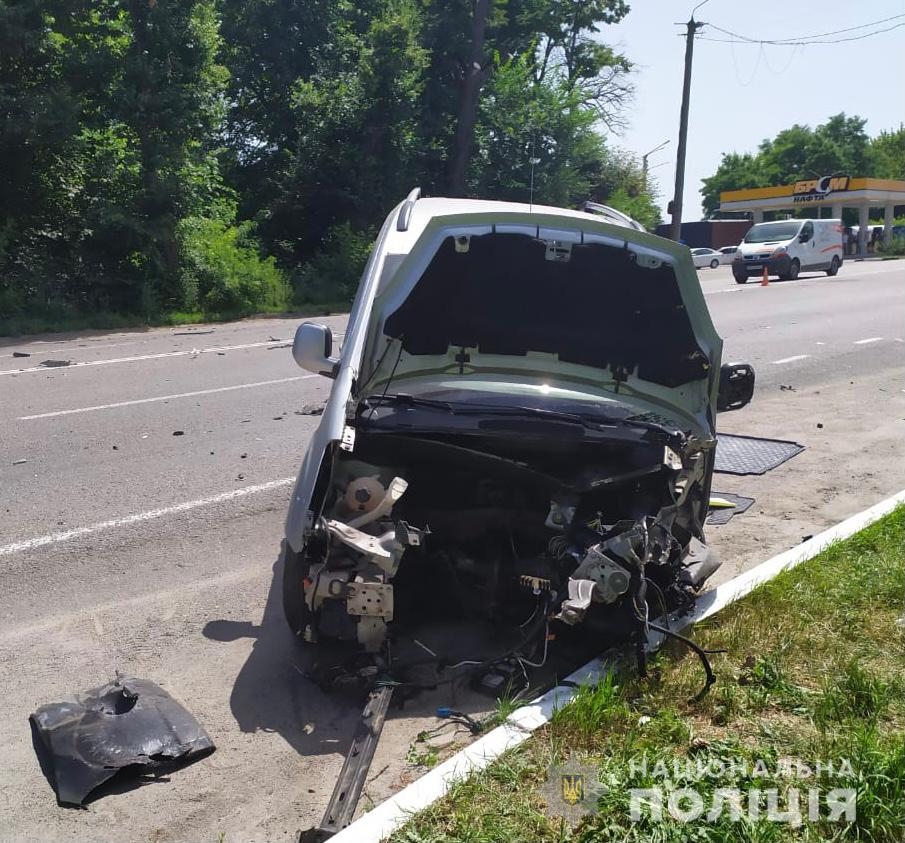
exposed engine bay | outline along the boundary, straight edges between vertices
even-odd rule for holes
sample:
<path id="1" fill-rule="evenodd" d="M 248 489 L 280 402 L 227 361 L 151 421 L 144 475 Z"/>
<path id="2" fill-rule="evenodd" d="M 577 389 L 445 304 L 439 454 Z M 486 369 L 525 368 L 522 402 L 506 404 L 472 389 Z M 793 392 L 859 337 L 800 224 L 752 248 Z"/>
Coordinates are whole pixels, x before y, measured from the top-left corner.
<path id="1" fill-rule="evenodd" d="M 649 235 L 624 215 L 604 207 L 605 218 L 561 208 L 422 196 L 416 188 L 388 215 L 365 267 L 338 355 L 329 326 L 305 323 L 297 329 L 292 354 L 301 368 L 334 381 L 323 415 L 306 451 L 287 514 L 283 558 L 283 612 L 311 660 L 303 671 L 324 685 L 368 689 L 367 701 L 319 832 L 333 834 L 351 819 L 390 699 L 462 681 L 479 692 L 512 700 L 549 686 L 607 650 L 633 651 L 643 672 L 650 633 L 682 639 L 658 619 L 693 607 L 696 594 L 720 564 L 703 542 L 716 446 L 716 412 L 745 407 L 754 392 L 754 372 L 747 364 L 722 364 L 722 348 L 687 247 Z M 715 680 L 705 652 L 692 641 L 681 639 L 700 656 L 710 685 Z M 480 725 L 457 713 L 473 732 Z"/>
<path id="2" fill-rule="evenodd" d="M 489 416 L 467 435 L 442 430 L 415 432 L 402 422 L 411 396 L 383 397 L 361 407 L 352 452 L 337 447 L 322 479 L 322 507 L 313 521 L 302 554 L 287 554 L 286 613 L 299 636 L 331 653 L 326 678 L 372 681 L 381 676 L 405 683 L 408 667 L 433 661 L 438 676 L 447 668 L 474 674 L 485 691 L 498 695 L 528 684 L 528 669 L 545 665 L 550 645 L 583 654 L 646 640 L 648 620 L 692 605 L 695 593 L 720 564 L 703 544 L 702 524 L 707 512 L 713 440 L 702 441 L 644 422 L 592 426 L 580 432 L 552 420 Z M 419 659 L 405 660 L 406 642 L 418 641 L 419 630 L 441 622 L 485 623 L 498 652 L 450 664 L 444 654 L 424 647 Z"/>

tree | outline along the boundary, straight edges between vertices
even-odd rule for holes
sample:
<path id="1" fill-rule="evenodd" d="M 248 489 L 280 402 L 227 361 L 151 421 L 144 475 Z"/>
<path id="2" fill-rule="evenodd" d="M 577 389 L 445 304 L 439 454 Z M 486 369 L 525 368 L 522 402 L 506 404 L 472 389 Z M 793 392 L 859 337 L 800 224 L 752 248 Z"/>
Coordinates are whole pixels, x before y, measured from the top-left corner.
<path id="1" fill-rule="evenodd" d="M 476 120 L 476 147 L 466 186 L 468 194 L 514 201 L 573 206 L 589 198 L 599 178 L 604 152 L 603 140 L 594 129 L 596 118 L 592 111 L 582 106 L 579 94 L 564 79 L 551 75 L 541 83 L 534 80 L 531 56 L 524 55 L 501 63 L 488 84 Z"/>
<path id="2" fill-rule="evenodd" d="M 177 232 L 179 218 L 202 212 L 204 201 L 210 199 L 209 178 L 216 178 L 216 166 L 210 166 L 213 133 L 220 123 L 226 77 L 225 70 L 215 62 L 219 46 L 219 24 L 213 0 L 128 0 L 126 6 L 131 38 L 121 64 L 121 75 L 112 97 L 111 110 L 115 120 L 123 126 L 127 140 L 137 153 L 140 189 L 134 200 L 133 234 L 144 241 L 133 254 L 141 262 L 145 277 L 153 278 L 164 306 L 179 306 L 186 303 L 179 276 L 181 262 Z"/>
<path id="3" fill-rule="evenodd" d="M 421 136 L 419 122 L 426 55 L 419 43 L 421 18 L 416 0 L 388 0 L 370 8 L 370 19 L 337 20 L 332 33 L 334 49 L 320 60 L 316 71 L 309 80 L 297 80 L 290 93 L 299 135 L 295 149 L 285 151 L 287 162 L 284 175 L 278 180 L 279 191 L 271 208 L 270 232 L 279 228 L 284 244 L 281 258 L 298 263 L 320 246 L 334 226 L 349 221 L 355 229 L 371 228 L 394 202 L 417 182 L 420 170 Z"/>
<path id="4" fill-rule="evenodd" d="M 287 0 L 283 2 L 263 2 L 259 0 L 222 0 L 221 10 L 222 62 L 229 72 L 226 100 L 227 112 L 223 132 L 225 178 L 237 191 L 240 201 L 240 214 L 246 218 L 259 218 L 270 241 L 279 240 L 284 234 L 272 220 L 269 210 L 279 193 L 293 150 L 297 149 L 299 122 L 290 92 L 300 80 L 310 80 L 315 74 L 319 58 L 338 49 L 330 33 L 336 17 L 354 18 L 358 15 L 353 4 L 330 2 L 326 0 Z"/>
<path id="5" fill-rule="evenodd" d="M 470 156 L 477 116 L 477 107 L 480 90 L 488 74 L 485 56 L 485 37 L 491 0 L 476 0 L 470 30 L 469 60 L 463 71 L 456 123 L 456 130 L 450 157 L 449 189 L 452 196 L 462 196 L 465 192 L 466 171 Z"/>
<path id="6" fill-rule="evenodd" d="M 550 72 L 559 72 L 564 78 L 569 89 L 577 92 L 581 104 L 592 108 L 601 122 L 610 130 L 617 130 L 624 127 L 623 115 L 625 106 L 632 95 L 632 87 L 629 81 L 632 65 L 628 59 L 593 37 L 600 33 L 602 25 L 615 24 L 624 18 L 630 9 L 623 0 L 557 0 L 551 3 L 535 3 L 535 14 L 539 14 L 538 20 L 540 35 L 535 65 L 536 81 L 543 81 Z"/>
<path id="7" fill-rule="evenodd" d="M 604 24 L 618 22 L 629 10 L 622 0 L 489 0 L 440 2 L 433 1 L 425 3 L 425 45 L 431 58 L 426 81 L 427 118 L 434 147 L 450 163 L 444 189 L 455 195 L 462 195 L 469 181 L 466 163 L 476 160 L 471 156 L 482 96 L 493 96 L 494 75 L 515 59 L 528 62 L 535 85 L 544 85 L 548 80 L 570 96 L 570 107 L 590 108 L 605 125 L 616 128 L 632 91 L 626 80 L 632 68 L 627 59 L 594 39 Z M 525 79 L 523 94 L 529 100 L 533 95 L 530 77 Z"/>
<path id="8" fill-rule="evenodd" d="M 607 190 L 611 162 L 600 128 L 618 126 L 630 89 L 631 63 L 600 41 L 600 33 L 629 11 L 622 0 L 99 0 L 0 0 L 0 318 L 21 310 L 112 310 L 151 316 L 174 310 L 274 307 L 285 293 L 282 270 L 292 270 L 306 299 L 347 293 L 349 271 L 367 251 L 370 236 L 388 206 L 417 184 L 428 193 L 451 193 L 572 205 L 598 194 L 642 217 L 647 213 L 634 162 Z"/>
<path id="9" fill-rule="evenodd" d="M 724 191 L 784 184 L 839 173 L 855 176 L 869 176 L 878 174 L 883 166 L 895 166 L 892 158 L 885 157 L 885 153 L 877 151 L 865 132 L 866 120 L 839 113 L 814 129 L 797 124 L 778 133 L 775 138 L 762 140 L 756 153 L 729 153 L 722 156 L 720 164 L 713 176 L 703 179 L 702 197 L 705 214 L 710 216 L 718 210 L 720 193 Z M 895 149 L 896 141 L 884 141 L 876 149 Z"/>
<path id="10" fill-rule="evenodd" d="M 595 201 L 609 205 L 627 214 L 650 230 L 654 229 L 661 221 L 657 198 L 657 188 L 649 175 L 645 175 L 636 155 L 626 151 L 607 148 L 604 152 L 603 163 L 597 183 L 592 191 L 591 198 Z"/>
<path id="11" fill-rule="evenodd" d="M 723 155 L 718 169 L 713 176 L 703 179 L 702 202 L 705 215 L 710 216 L 719 209 L 720 192 L 765 186 L 773 183 L 771 174 L 767 172 L 765 163 L 761 155 L 729 153 Z"/>
<path id="12" fill-rule="evenodd" d="M 77 130 L 79 103 L 72 93 L 63 72 L 63 39 L 54 32 L 53 21 L 46 3 L 41 0 L 24 0 L 16 4 L 0 3 L 0 162 L 0 264 L 3 280 L 0 289 L 0 312 L 11 309 L 29 294 L 24 281 L 57 245 L 52 239 L 42 235 L 44 224 L 54 218 L 64 198 L 65 164 L 73 137 Z"/>
<path id="13" fill-rule="evenodd" d="M 897 130 L 882 132 L 870 142 L 868 153 L 871 163 L 871 170 L 876 177 L 891 179 L 905 179 L 905 125 L 901 125 Z"/>

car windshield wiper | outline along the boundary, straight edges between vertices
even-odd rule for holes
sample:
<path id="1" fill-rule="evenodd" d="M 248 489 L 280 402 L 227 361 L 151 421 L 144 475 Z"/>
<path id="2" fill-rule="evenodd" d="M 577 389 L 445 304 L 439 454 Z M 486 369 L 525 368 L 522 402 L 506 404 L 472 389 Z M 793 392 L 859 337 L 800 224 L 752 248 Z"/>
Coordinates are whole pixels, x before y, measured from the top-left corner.
<path id="1" fill-rule="evenodd" d="M 532 416 L 544 419 L 567 422 L 581 425 L 586 429 L 601 432 L 607 428 L 631 428 L 643 430 L 653 435 L 655 441 L 670 442 L 684 439 L 681 431 L 651 420 L 608 416 L 584 413 L 571 413 L 541 408 L 519 406 L 511 407 L 489 407 L 481 405 L 469 405 L 467 409 L 461 410 L 457 408 L 453 409 L 454 413 L 471 413 L 491 415 Z"/>
<path id="2" fill-rule="evenodd" d="M 408 406 L 423 408 L 439 409 L 451 413 L 455 411 L 450 403 L 433 399 L 421 398 L 405 393 L 391 394 L 371 395 L 360 402 L 360 406 L 371 410 L 383 404 L 403 407 Z"/>
<path id="3" fill-rule="evenodd" d="M 656 422 L 648 420 L 603 416 L 595 414 L 575 413 L 544 408 L 519 405 L 513 406 L 503 406 L 474 403 L 452 403 L 435 399 L 422 398 L 405 393 L 368 396 L 361 404 L 366 409 L 372 409 L 383 404 L 395 406 L 424 408 L 440 410 L 449 414 L 462 416 L 470 415 L 530 417 L 546 420 L 566 422 L 581 426 L 588 429 L 597 430 L 608 427 L 625 427 L 648 430 L 669 437 L 674 436 L 678 431 Z"/>
<path id="4" fill-rule="evenodd" d="M 362 403 L 369 407 L 390 404 L 396 407 L 421 407 L 443 411 L 458 416 L 534 416 L 555 421 L 564 421 L 585 426 L 603 424 L 611 424 L 617 420 L 582 415 L 577 413 L 568 413 L 561 410 L 550 410 L 543 407 L 527 407 L 520 405 L 477 404 L 472 402 L 466 404 L 452 403 L 431 398 L 419 398 L 404 392 L 394 394 L 382 395 L 370 395 Z"/>
<path id="5" fill-rule="evenodd" d="M 518 416 L 534 416 L 551 420 L 564 421 L 585 426 L 596 420 L 579 415 L 560 411 L 524 406 L 500 406 L 469 402 L 455 404 L 440 400 L 417 397 L 406 393 L 375 395 L 369 396 L 361 402 L 361 406 L 369 410 L 381 405 L 391 405 L 397 407 L 414 407 L 440 410 L 455 415 Z"/>

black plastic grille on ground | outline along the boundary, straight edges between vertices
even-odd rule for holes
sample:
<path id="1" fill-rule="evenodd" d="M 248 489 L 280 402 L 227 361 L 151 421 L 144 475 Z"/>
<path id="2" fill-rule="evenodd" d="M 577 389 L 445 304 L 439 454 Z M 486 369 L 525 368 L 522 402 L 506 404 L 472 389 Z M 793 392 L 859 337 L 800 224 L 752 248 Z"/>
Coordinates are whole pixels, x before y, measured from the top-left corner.
<path id="1" fill-rule="evenodd" d="M 742 475 L 759 475 L 773 469 L 804 450 L 804 446 L 795 442 L 724 434 L 718 434 L 714 472 Z"/>
<path id="2" fill-rule="evenodd" d="M 728 523 L 734 515 L 740 514 L 747 510 L 754 502 L 754 499 L 723 492 L 712 492 L 711 497 L 721 498 L 736 505 L 732 508 L 722 508 L 712 509 L 706 519 L 706 525 L 722 525 Z"/>

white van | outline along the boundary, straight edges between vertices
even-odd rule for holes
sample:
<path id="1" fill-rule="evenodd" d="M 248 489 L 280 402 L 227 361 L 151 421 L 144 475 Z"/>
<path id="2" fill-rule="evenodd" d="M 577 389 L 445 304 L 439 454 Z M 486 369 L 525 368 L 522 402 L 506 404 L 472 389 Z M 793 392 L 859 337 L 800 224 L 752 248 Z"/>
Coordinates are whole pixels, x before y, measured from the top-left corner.
<path id="1" fill-rule="evenodd" d="M 733 275 L 737 283 L 745 284 L 749 277 L 761 276 L 765 266 L 769 275 L 775 275 L 784 280 L 796 280 L 800 271 L 823 270 L 829 276 L 835 276 L 843 262 L 843 227 L 840 219 L 800 219 L 759 223 L 751 227 L 740 244 L 732 262 Z"/>

